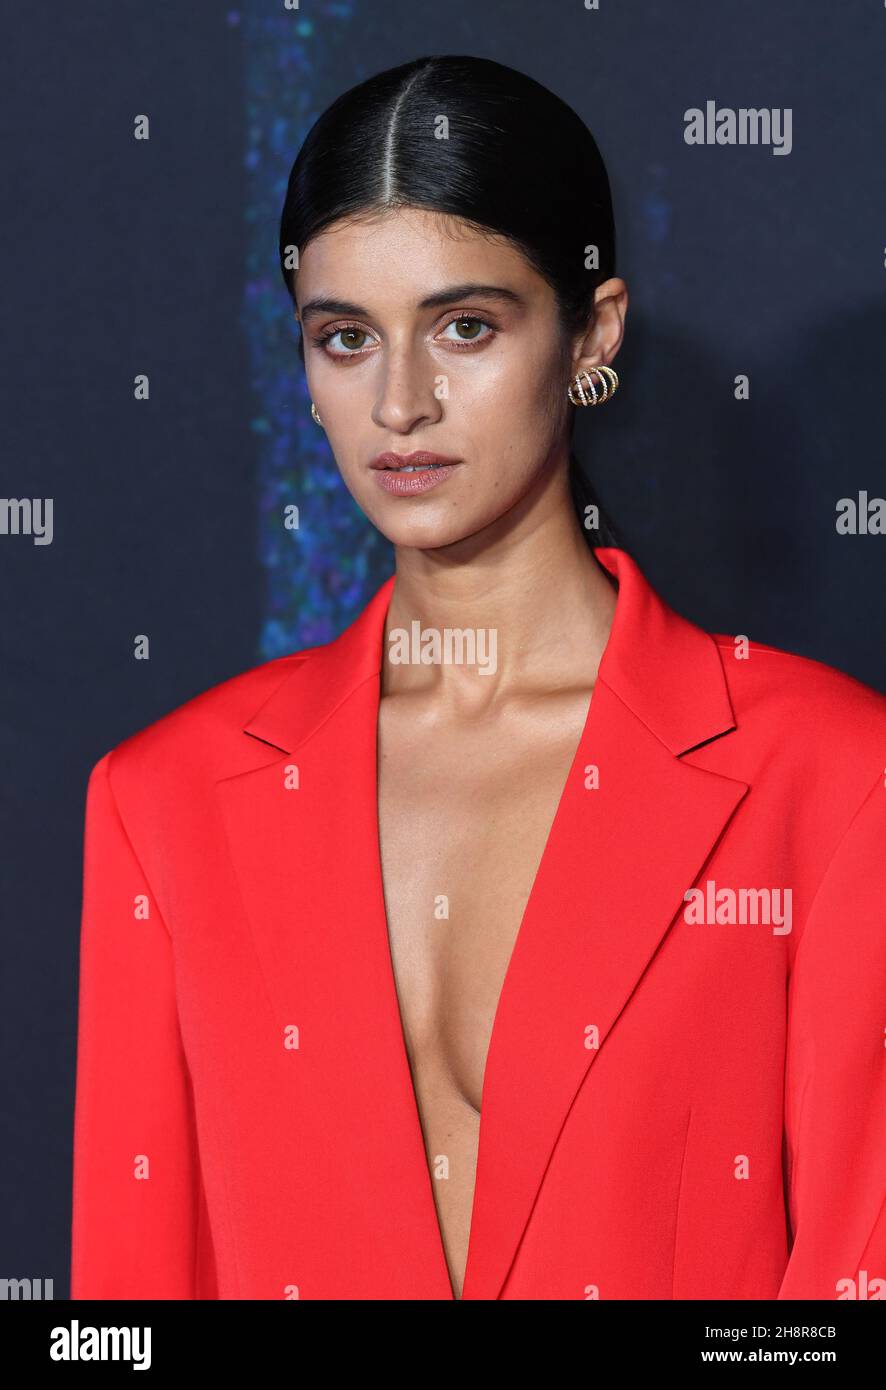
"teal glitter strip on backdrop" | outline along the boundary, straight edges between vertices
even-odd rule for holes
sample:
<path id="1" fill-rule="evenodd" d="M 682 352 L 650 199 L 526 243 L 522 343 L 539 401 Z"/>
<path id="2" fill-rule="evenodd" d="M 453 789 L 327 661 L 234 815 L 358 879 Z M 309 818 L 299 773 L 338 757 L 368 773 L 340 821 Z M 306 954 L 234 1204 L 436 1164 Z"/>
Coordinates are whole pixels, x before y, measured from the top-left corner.
<path id="1" fill-rule="evenodd" d="M 331 640 L 355 617 L 393 568 L 393 549 L 358 509 L 342 481 L 325 435 L 310 416 L 310 399 L 297 349 L 298 331 L 279 268 L 277 245 L 280 215 L 291 165 L 312 123 L 337 94 L 370 74 L 359 69 L 351 23 L 359 6 L 352 0 L 320 0 L 302 9 L 271 9 L 255 0 L 229 12 L 229 23 L 242 26 L 245 84 L 247 264 L 242 322 L 249 352 L 255 413 L 250 425 L 258 440 L 257 537 L 268 586 L 258 659 L 263 660 Z M 298 508 L 298 529 L 286 529 L 287 509 Z"/>

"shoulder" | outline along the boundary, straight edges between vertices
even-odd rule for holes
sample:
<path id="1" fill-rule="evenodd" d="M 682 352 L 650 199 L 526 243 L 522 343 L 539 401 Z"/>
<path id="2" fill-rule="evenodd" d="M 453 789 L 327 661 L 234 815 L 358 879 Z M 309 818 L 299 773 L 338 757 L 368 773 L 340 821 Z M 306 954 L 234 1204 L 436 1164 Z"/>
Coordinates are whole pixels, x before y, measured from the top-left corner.
<path id="1" fill-rule="evenodd" d="M 318 648 L 310 647 L 255 665 L 195 694 L 147 725 L 129 735 L 105 753 L 92 770 L 103 768 L 113 784 L 137 779 L 142 786 L 159 774 L 163 779 L 187 776 L 188 771 L 199 771 L 201 779 L 220 775 L 250 740 L 244 739 L 242 728 L 262 705 Z"/>
<path id="2" fill-rule="evenodd" d="M 740 636 L 715 633 L 711 635 L 718 648 L 730 693 L 738 707 L 748 716 L 764 714 L 775 723 L 791 728 L 798 717 L 805 725 L 814 719 L 821 733 L 868 733 L 882 740 L 886 733 L 886 696 L 851 675 L 821 661 Z"/>
<path id="3" fill-rule="evenodd" d="M 735 719 L 735 735 L 746 766 L 759 777 L 777 778 L 790 793 L 793 817 L 801 820 L 811 802 L 820 816 L 833 815 L 835 829 L 867 799 L 872 789 L 883 786 L 886 767 L 886 696 L 859 680 L 824 662 L 744 638 L 710 633 L 719 651 Z"/>

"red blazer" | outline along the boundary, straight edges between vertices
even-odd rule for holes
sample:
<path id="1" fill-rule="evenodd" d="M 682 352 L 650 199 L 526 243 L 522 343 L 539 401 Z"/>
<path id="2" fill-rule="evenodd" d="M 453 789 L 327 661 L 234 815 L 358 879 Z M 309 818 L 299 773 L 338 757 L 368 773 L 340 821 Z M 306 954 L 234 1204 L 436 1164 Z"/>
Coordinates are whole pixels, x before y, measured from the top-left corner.
<path id="1" fill-rule="evenodd" d="M 617 610 L 587 718 L 518 935 L 495 1018 L 483 1089 L 479 1154 L 464 1299 L 825 1299 L 886 1296 L 886 698 L 830 667 L 768 647 L 708 634 L 669 609 L 625 552 L 602 547 L 595 554 L 619 584 Z M 376 743 L 383 633 L 392 577 L 336 641 L 264 663 L 199 695 L 108 751 L 92 769 L 87 796 L 74 1163 L 72 1297 L 79 1298 L 452 1300 L 397 1000 L 384 911 L 378 842 Z"/>

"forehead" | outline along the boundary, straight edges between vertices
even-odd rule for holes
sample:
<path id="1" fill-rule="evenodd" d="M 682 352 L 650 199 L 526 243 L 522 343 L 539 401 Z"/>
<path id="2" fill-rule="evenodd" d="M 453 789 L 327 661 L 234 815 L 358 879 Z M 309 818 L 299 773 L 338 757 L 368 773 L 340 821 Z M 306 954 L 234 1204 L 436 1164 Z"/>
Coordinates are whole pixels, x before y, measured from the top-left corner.
<path id="1" fill-rule="evenodd" d="M 414 306 L 437 286 L 466 281 L 507 286 L 528 300 L 550 290 L 519 249 L 503 237 L 485 229 L 479 229 L 450 215 L 409 207 L 340 220 L 309 241 L 300 256 L 294 284 L 299 305 L 310 295 L 324 294 L 367 302 Z"/>

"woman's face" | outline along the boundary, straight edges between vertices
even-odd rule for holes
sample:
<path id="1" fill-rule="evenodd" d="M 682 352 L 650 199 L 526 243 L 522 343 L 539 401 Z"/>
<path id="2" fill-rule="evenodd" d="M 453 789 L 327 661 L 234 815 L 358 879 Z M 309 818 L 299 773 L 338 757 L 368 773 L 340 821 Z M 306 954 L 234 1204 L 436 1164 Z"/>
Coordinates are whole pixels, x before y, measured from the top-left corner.
<path id="1" fill-rule="evenodd" d="M 433 549 L 475 535 L 507 514 L 549 470 L 567 459 L 567 387 L 572 374 L 573 343 L 563 341 L 553 290 L 514 247 L 433 212 L 405 207 L 376 219 L 339 222 L 310 241 L 301 254 L 295 287 L 309 389 L 347 488 L 377 529 L 395 545 Z M 420 450 L 453 462 L 449 469 L 408 472 L 374 466 L 387 453 L 389 465 Z"/>

